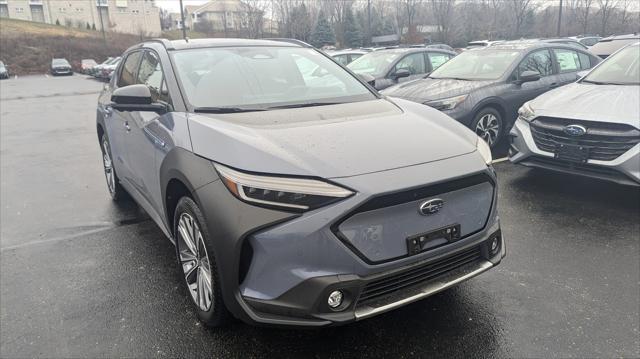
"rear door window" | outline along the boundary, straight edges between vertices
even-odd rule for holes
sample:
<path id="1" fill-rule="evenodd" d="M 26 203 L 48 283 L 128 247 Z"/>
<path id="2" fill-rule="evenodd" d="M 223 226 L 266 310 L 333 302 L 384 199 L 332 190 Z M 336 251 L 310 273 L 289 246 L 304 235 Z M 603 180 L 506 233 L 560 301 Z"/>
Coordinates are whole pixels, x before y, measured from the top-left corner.
<path id="1" fill-rule="evenodd" d="M 137 83 L 136 79 L 137 69 L 142 55 L 142 51 L 137 51 L 129 54 L 126 59 L 123 65 L 120 75 L 118 79 L 118 87 L 122 87 L 132 85 Z"/>
<path id="2" fill-rule="evenodd" d="M 591 64 L 591 60 L 590 56 L 581 52 L 578 52 L 578 56 L 580 61 L 580 67 L 582 70 L 589 69 L 593 66 Z"/>
<path id="3" fill-rule="evenodd" d="M 563 49 L 553 49 L 557 62 L 559 71 L 560 73 L 580 71 L 581 67 L 580 60 L 578 56 L 578 52 L 573 50 Z"/>

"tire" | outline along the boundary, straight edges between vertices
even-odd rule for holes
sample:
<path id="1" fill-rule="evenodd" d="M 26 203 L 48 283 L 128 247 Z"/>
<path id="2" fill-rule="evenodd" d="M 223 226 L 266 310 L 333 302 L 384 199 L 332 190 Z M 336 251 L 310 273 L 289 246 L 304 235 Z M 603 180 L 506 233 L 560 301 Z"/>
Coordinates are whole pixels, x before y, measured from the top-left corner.
<path id="1" fill-rule="evenodd" d="M 125 190 L 120 183 L 114 167 L 110 147 L 110 143 L 107 135 L 105 132 L 101 138 L 100 145 L 103 158 L 103 168 L 109 193 L 113 201 L 118 202 L 124 202 L 130 198 Z"/>
<path id="2" fill-rule="evenodd" d="M 502 140 L 504 129 L 504 122 L 499 111 L 492 107 L 485 107 L 476 114 L 472 123 L 471 128 L 476 134 L 487 142 L 492 149 Z"/>
<path id="3" fill-rule="evenodd" d="M 176 242 L 176 254 L 182 280 L 196 312 L 199 320 L 209 327 L 220 327 L 229 323 L 231 316 L 224 304 L 211 236 L 201 211 L 196 203 L 190 197 L 182 197 L 178 203 L 174 215 L 174 230 Z"/>

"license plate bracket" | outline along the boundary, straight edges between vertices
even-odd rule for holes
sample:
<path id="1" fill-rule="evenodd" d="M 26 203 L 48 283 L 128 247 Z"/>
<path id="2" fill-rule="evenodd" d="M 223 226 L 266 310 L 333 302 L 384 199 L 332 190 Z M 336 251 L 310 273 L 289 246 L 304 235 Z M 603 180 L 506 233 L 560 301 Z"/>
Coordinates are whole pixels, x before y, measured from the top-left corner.
<path id="1" fill-rule="evenodd" d="M 410 236 L 406 238 L 407 247 L 409 255 L 414 255 L 429 249 L 433 249 L 446 244 L 457 241 L 461 238 L 461 228 L 460 224 L 454 224 L 434 230 Z"/>
<path id="2" fill-rule="evenodd" d="M 567 144 L 556 144 L 555 151 L 555 156 L 557 159 L 580 163 L 586 163 L 588 159 L 589 155 L 589 148 L 584 146 L 579 145 Z"/>

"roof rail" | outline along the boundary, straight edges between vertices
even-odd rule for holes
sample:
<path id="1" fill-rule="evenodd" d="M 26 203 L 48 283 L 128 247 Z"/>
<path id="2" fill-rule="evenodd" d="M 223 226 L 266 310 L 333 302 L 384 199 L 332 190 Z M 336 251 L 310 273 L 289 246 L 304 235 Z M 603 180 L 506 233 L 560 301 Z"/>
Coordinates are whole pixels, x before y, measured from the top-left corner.
<path id="1" fill-rule="evenodd" d="M 266 40 L 284 42 L 299 45 L 303 47 L 305 47 L 312 48 L 313 46 L 303 41 L 295 39 L 289 38 L 265 38 L 262 40 Z"/>
<path id="2" fill-rule="evenodd" d="M 175 49 L 172 43 L 168 39 L 164 38 L 155 38 L 147 40 L 147 42 L 156 42 L 160 43 L 168 50 L 173 50 Z"/>

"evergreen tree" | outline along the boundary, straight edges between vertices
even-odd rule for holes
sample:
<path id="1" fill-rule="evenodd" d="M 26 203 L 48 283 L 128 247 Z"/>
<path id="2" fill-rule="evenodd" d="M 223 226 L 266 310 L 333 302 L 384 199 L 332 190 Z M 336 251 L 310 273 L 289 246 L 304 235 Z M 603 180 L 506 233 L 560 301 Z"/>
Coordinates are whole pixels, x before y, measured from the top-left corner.
<path id="1" fill-rule="evenodd" d="M 323 11 L 320 11 L 317 23 L 311 37 L 311 42 L 314 47 L 320 48 L 326 45 L 331 45 L 335 44 L 335 35 Z"/>
<path id="2" fill-rule="evenodd" d="M 61 24 L 59 20 L 60 19 L 56 19 L 55 25 L 56 23 L 57 26 L 61 26 Z"/>
<path id="3" fill-rule="evenodd" d="M 89 23 L 87 22 L 86 24 L 86 28 L 87 30 L 91 30 L 91 27 Z"/>
<path id="4" fill-rule="evenodd" d="M 344 35 L 345 45 L 349 47 L 354 48 L 361 47 L 363 39 L 362 34 L 360 27 L 353 14 L 352 10 L 348 7 L 346 10 L 345 23 L 345 31 Z"/>
<path id="5" fill-rule="evenodd" d="M 93 23 L 92 26 L 92 30 L 94 30 L 95 32 L 96 28 L 95 23 Z"/>

